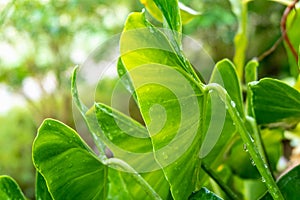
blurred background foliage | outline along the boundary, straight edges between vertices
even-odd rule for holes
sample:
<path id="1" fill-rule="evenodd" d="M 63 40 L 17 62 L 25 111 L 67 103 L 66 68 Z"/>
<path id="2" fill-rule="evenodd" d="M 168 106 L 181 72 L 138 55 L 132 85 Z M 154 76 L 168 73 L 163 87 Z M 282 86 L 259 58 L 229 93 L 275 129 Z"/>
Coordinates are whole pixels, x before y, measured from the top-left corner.
<path id="1" fill-rule="evenodd" d="M 0 1 L 0 109 L 1 113 L 0 120 L 0 174 L 10 175 L 16 179 L 23 189 L 27 196 L 33 198 L 34 174 L 31 158 L 31 146 L 38 126 L 44 118 L 51 117 L 62 121 L 70 126 L 74 127 L 72 112 L 72 106 L 70 94 L 70 74 L 74 66 L 78 64 L 83 64 L 88 55 L 100 44 L 113 35 L 121 32 L 124 23 L 129 12 L 143 10 L 143 5 L 137 0 L 126 1 L 122 0 L 109 1 L 105 0 L 22 0 Z M 183 28 L 184 33 L 203 43 L 203 47 L 216 62 L 224 57 L 232 58 L 234 53 L 233 39 L 237 28 L 237 21 L 233 13 L 229 2 L 222 0 L 185 0 L 181 2 L 202 13 Z M 281 35 L 280 30 L 280 20 L 285 7 L 277 3 L 257 0 L 249 3 L 249 27 L 248 31 L 249 43 L 247 53 L 247 60 L 258 56 L 272 46 Z M 274 53 L 264 59 L 261 63 L 259 70 L 260 78 L 266 75 L 283 78 L 290 76 L 288 62 L 284 47 L 281 43 Z M 104 101 L 109 101 L 109 95 L 102 91 L 100 95 Z M 113 80 L 106 82 L 107 85 L 113 85 Z"/>

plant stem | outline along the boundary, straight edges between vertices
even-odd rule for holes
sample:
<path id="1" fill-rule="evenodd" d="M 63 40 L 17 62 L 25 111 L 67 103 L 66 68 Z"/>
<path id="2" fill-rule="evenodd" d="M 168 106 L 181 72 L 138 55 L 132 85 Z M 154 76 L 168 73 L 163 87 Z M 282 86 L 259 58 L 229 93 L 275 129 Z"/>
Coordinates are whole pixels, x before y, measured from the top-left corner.
<path id="1" fill-rule="evenodd" d="M 293 46 L 287 34 L 287 20 L 288 16 L 297 3 L 300 0 L 295 0 L 289 4 L 285 10 L 281 19 L 281 28 L 282 36 L 287 45 L 291 51 L 297 62 L 298 62 L 298 56 L 297 52 Z"/>
<path id="2" fill-rule="evenodd" d="M 278 200 L 284 200 L 284 199 L 274 179 L 273 178 L 272 174 L 264 158 L 260 153 L 249 131 L 245 125 L 245 121 L 243 121 L 238 111 L 232 106 L 231 101 L 231 97 L 230 97 L 225 89 L 219 85 L 215 83 L 212 83 L 205 86 L 206 91 L 207 90 L 212 90 L 216 91 L 221 99 L 225 104 L 228 107 L 228 111 L 232 119 L 235 123 L 238 131 L 243 141 L 247 147 L 249 153 L 257 167 L 257 168 L 266 184 L 267 187 L 273 199 Z"/>
<path id="3" fill-rule="evenodd" d="M 125 173 L 129 173 L 143 188 L 148 195 L 153 199 L 158 200 L 163 200 L 149 184 L 150 183 L 146 182 L 144 178 L 138 173 L 129 165 L 125 162 L 124 161 L 117 158 L 110 158 L 109 160 L 108 158 L 104 164 L 115 168 L 120 168 L 121 171 L 122 169 Z"/>
<path id="4" fill-rule="evenodd" d="M 218 175 L 210 168 L 205 164 L 207 163 L 202 162 L 201 167 L 219 186 L 226 194 L 231 199 L 235 200 L 239 200 L 240 198 L 229 188 L 231 187 L 228 187 Z"/>

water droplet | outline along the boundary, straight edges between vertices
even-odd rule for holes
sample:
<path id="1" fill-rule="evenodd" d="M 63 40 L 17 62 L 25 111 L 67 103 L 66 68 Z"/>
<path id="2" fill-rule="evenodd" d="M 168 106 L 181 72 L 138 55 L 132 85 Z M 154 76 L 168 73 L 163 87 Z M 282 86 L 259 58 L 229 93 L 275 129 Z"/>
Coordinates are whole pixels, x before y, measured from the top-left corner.
<path id="1" fill-rule="evenodd" d="M 251 142 L 254 142 L 254 140 L 250 135 L 250 138 Z"/>
<path id="2" fill-rule="evenodd" d="M 243 150 L 246 152 L 248 152 L 247 144 L 243 144 Z"/>
<path id="3" fill-rule="evenodd" d="M 73 141 L 74 140 L 69 140 L 70 145 Z"/>
<path id="4" fill-rule="evenodd" d="M 266 165 L 265 163 L 264 166 L 267 170 L 268 166 L 267 163 Z"/>
<path id="5" fill-rule="evenodd" d="M 267 181 L 262 177 L 261 181 L 262 179 L 262 183 L 263 182 Z"/>
<path id="6" fill-rule="evenodd" d="M 231 101 L 231 105 L 234 109 L 236 106 L 236 105 L 234 101 Z"/>
<path id="7" fill-rule="evenodd" d="M 70 169 L 73 165 L 71 162 L 69 165 L 69 167 Z"/>
<path id="8" fill-rule="evenodd" d="M 250 159 L 251 163 L 253 166 L 257 166 L 256 165 L 253 159 L 251 158 Z"/>

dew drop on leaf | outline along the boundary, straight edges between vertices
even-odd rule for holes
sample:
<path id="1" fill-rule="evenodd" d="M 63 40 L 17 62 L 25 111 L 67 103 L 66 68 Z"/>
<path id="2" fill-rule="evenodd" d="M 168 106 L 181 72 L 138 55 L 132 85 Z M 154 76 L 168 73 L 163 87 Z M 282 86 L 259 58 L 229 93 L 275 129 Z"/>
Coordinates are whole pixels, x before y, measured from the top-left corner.
<path id="1" fill-rule="evenodd" d="M 262 182 L 265 182 L 265 180 L 262 176 L 262 180 L 261 178 Z"/>
<path id="2" fill-rule="evenodd" d="M 236 105 L 234 101 L 231 101 L 231 105 L 234 109 L 236 106 Z"/>
<path id="3" fill-rule="evenodd" d="M 251 163 L 253 166 L 257 166 L 256 165 L 253 159 L 251 158 L 250 159 Z"/>
<path id="4" fill-rule="evenodd" d="M 246 152 L 248 152 L 247 144 L 243 144 L 243 150 Z"/>

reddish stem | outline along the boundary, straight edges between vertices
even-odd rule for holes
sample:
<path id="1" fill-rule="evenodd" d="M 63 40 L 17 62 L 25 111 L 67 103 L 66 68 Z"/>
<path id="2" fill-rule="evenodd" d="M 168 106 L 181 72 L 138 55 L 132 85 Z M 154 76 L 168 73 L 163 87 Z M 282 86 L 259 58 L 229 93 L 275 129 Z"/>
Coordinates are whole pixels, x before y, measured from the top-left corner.
<path id="1" fill-rule="evenodd" d="M 292 53 L 298 63 L 298 56 L 297 52 L 293 46 L 287 34 L 286 26 L 287 18 L 289 14 L 295 6 L 296 4 L 299 0 L 295 0 L 288 6 L 287 7 L 284 12 L 281 20 L 281 28 L 282 36 L 284 40 L 287 44 Z"/>

